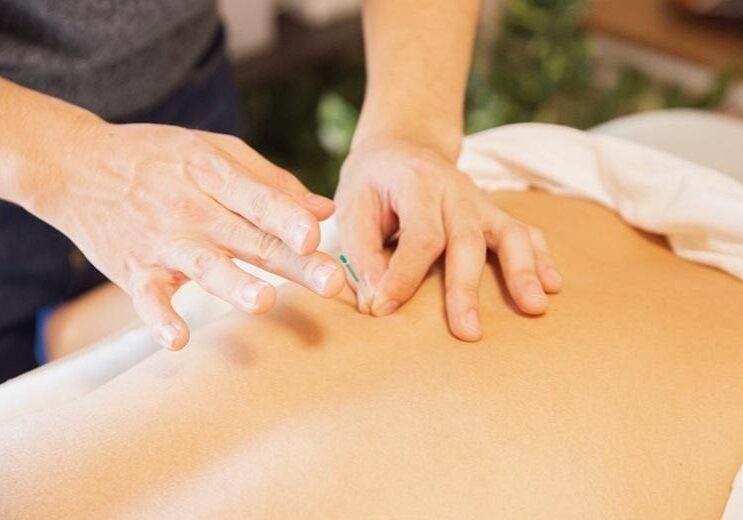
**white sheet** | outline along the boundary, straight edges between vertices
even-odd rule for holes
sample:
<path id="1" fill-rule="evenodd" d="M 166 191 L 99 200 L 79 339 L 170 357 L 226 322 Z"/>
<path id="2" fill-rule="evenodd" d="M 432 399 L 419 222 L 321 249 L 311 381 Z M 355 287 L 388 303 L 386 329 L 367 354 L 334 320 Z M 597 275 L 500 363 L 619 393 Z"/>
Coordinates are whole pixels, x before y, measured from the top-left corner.
<path id="1" fill-rule="evenodd" d="M 588 133 L 561 126 L 529 123 L 497 128 L 468 137 L 460 161 L 460 168 L 472 176 L 478 185 L 486 189 L 525 189 L 532 185 L 555 194 L 585 197 L 617 211 L 631 225 L 652 232 L 666 235 L 675 253 L 683 258 L 716 267 L 743 280 L 743 184 L 717 171 L 644 146 L 610 136 Z"/>
<path id="2" fill-rule="evenodd" d="M 727 504 L 722 520 L 739 520 L 743 519 L 743 466 L 742 466 L 733 484 L 732 492 Z"/>

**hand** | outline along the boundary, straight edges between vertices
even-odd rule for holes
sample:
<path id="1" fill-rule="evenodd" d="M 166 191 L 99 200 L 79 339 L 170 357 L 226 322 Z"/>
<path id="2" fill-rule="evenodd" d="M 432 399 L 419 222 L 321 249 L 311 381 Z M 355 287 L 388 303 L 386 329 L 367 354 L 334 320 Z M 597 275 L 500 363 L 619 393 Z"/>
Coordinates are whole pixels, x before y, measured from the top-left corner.
<path id="1" fill-rule="evenodd" d="M 456 169 L 455 164 L 435 151 L 420 146 L 398 143 L 353 150 L 344 163 L 336 199 L 342 249 L 350 258 L 363 282 L 356 288 L 359 311 L 382 316 L 393 312 L 414 294 L 434 261 L 445 251 L 446 306 L 450 331 L 461 340 L 476 341 L 482 336 L 478 307 L 479 286 L 488 248 L 497 253 L 509 292 L 521 310 L 530 314 L 540 314 L 546 311 L 548 293 L 559 292 L 562 282 L 541 232 L 516 220 L 488 201 L 467 176 Z M 388 260 L 383 246 L 395 233 L 399 233 L 396 250 Z"/>
<path id="2" fill-rule="evenodd" d="M 176 350 L 188 341 L 187 325 L 171 306 L 171 296 L 188 278 L 247 313 L 266 312 L 275 302 L 275 288 L 238 268 L 231 259 L 238 258 L 297 282 L 327 298 L 340 292 L 345 282 L 341 266 L 331 257 L 316 251 L 320 238 L 319 223 L 334 212 L 334 202 L 309 192 L 295 177 L 267 161 L 237 138 L 161 125 L 113 125 L 89 118 L 48 147 L 41 160 L 45 163 L 25 191 L 34 194 L 27 207 L 68 235 L 99 270 L 131 295 L 137 313 L 152 329 L 160 344 Z"/>

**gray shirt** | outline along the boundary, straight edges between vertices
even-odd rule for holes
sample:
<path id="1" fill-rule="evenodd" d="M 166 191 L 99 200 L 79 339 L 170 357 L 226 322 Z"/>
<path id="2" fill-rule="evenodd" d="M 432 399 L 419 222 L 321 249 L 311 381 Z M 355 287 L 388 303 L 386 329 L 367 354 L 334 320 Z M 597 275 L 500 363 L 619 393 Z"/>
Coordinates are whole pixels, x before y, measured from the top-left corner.
<path id="1" fill-rule="evenodd" d="M 12 81 L 87 108 L 106 118 L 119 118 L 147 108 L 162 100 L 179 87 L 214 38 L 219 24 L 215 0 L 0 0 L 0 75 Z"/>

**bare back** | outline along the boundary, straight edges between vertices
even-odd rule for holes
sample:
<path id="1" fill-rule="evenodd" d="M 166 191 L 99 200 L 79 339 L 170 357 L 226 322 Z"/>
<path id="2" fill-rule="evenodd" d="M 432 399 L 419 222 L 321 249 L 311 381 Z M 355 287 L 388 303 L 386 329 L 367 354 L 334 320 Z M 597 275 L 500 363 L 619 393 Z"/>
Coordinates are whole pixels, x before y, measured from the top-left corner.
<path id="1" fill-rule="evenodd" d="M 417 296 L 392 317 L 373 318 L 355 313 L 350 292 L 333 301 L 323 301 L 296 287 L 283 287 L 279 307 L 267 317 L 232 316 L 200 331 L 184 352 L 160 352 L 94 392 L 64 406 L 22 417 L 0 426 L 0 515 L 4 518 L 88 517 L 359 518 L 595 518 L 712 519 L 720 516 L 743 450 L 743 284 L 725 274 L 676 259 L 660 240 L 631 229 L 612 214 L 588 202 L 530 193 L 496 195 L 500 205 L 546 232 L 567 284 L 543 318 L 530 318 L 516 313 L 491 262 L 484 273 L 481 300 L 485 339 L 473 345 L 453 340 L 445 325 L 441 271 L 432 272 Z"/>

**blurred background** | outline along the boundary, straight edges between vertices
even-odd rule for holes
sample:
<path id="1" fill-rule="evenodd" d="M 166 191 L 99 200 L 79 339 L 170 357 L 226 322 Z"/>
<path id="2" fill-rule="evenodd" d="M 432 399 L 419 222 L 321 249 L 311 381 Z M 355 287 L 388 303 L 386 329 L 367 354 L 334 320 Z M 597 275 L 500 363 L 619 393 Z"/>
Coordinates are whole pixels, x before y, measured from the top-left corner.
<path id="1" fill-rule="evenodd" d="M 694 107 L 743 116 L 743 85 L 738 76 L 743 64 L 743 0 L 485 0 L 469 84 L 466 111 L 467 133 L 509 123 L 539 121 L 588 128 L 622 115 L 668 107 Z M 315 192 L 332 195 L 342 160 L 347 152 L 363 96 L 364 75 L 359 0 L 220 0 L 230 40 L 229 44 L 247 118 L 249 144 L 298 176 Z"/>

